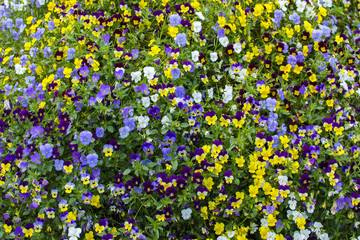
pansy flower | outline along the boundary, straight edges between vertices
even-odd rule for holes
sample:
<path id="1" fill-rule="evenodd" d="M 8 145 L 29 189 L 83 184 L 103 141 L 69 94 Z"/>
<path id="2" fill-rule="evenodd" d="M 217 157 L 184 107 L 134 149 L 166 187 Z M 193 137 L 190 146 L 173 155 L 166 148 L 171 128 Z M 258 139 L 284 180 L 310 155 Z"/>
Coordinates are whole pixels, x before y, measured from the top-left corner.
<path id="1" fill-rule="evenodd" d="M 154 107 L 153 105 L 153 107 L 149 109 L 148 113 L 154 117 L 155 119 L 159 119 L 161 116 L 160 112 L 160 108 L 159 107 L 155 105 Z"/>
<path id="2" fill-rule="evenodd" d="M 171 72 L 171 77 L 174 79 L 178 79 L 181 75 L 181 70 L 177 68 L 172 68 L 170 72 Z"/>
<path id="3" fill-rule="evenodd" d="M 46 158 L 50 158 L 52 155 L 53 151 L 53 147 L 49 144 L 48 143 L 40 146 L 40 151 L 42 155 Z"/>
<path id="4" fill-rule="evenodd" d="M 123 127 L 119 129 L 120 135 L 121 138 L 125 138 L 129 135 L 130 129 L 128 126 L 124 126 L 126 127 Z"/>
<path id="5" fill-rule="evenodd" d="M 234 116 L 232 121 L 236 128 L 241 128 L 245 122 L 245 119 L 246 117 L 244 113 L 245 112 L 237 111 L 236 115 Z"/>
<path id="6" fill-rule="evenodd" d="M 175 39 L 175 43 L 180 45 L 181 47 L 185 47 L 187 41 L 186 34 L 184 33 L 178 33 Z"/>
<path id="7" fill-rule="evenodd" d="M 91 203 L 91 199 L 93 196 L 91 192 L 87 192 L 89 193 L 84 193 L 82 196 L 83 203 L 89 205 Z"/>
<path id="8" fill-rule="evenodd" d="M 189 61 L 185 61 L 184 60 L 183 65 L 185 72 L 193 72 L 194 70 L 194 65 Z"/>
<path id="9" fill-rule="evenodd" d="M 80 134 L 79 138 L 81 143 L 84 145 L 89 145 L 91 141 L 92 137 L 92 133 L 86 130 L 87 131 L 82 131 Z"/>
<path id="10" fill-rule="evenodd" d="M 197 191 L 197 195 L 200 200 L 204 200 L 208 193 L 208 189 L 207 188 L 200 185 L 199 187 L 198 185 Z"/>
<path id="11" fill-rule="evenodd" d="M 64 186 L 65 190 L 65 193 L 71 193 L 73 189 L 75 186 L 75 184 L 70 182 L 69 182 Z"/>
<path id="12" fill-rule="evenodd" d="M 113 149 L 113 145 L 109 144 L 105 144 L 103 147 L 103 151 L 106 157 L 110 157 L 112 155 Z"/>
<path id="13" fill-rule="evenodd" d="M 310 36 L 310 33 L 306 31 L 303 31 L 301 39 L 304 41 L 307 41 Z"/>
<path id="14" fill-rule="evenodd" d="M 312 38 L 313 38 L 315 42 L 319 42 L 320 41 L 323 34 L 323 31 L 322 30 L 318 30 L 314 29 L 312 32 Z"/>
<path id="15" fill-rule="evenodd" d="M 90 165 L 88 166 L 92 168 L 97 166 L 98 160 L 98 156 L 95 152 L 94 154 L 91 154 L 87 155 L 86 160 L 87 158 L 87 164 Z"/>
<path id="16" fill-rule="evenodd" d="M 166 191 L 165 195 L 169 197 L 171 199 L 175 199 L 177 194 L 177 191 L 175 187 L 171 186 L 172 187 L 168 187 L 166 190 Z"/>
<path id="17" fill-rule="evenodd" d="M 142 147 L 144 152 L 145 152 L 147 156 L 149 156 L 153 155 L 154 151 L 154 146 L 150 143 L 144 142 L 146 143 L 143 143 Z"/>
<path id="18" fill-rule="evenodd" d="M 210 126 L 215 124 L 217 119 L 217 117 L 215 111 L 213 111 L 205 113 L 204 117 L 208 124 L 209 126 L 210 124 Z"/>
<path id="19" fill-rule="evenodd" d="M 115 69 L 115 76 L 117 80 L 121 80 L 123 78 L 124 74 L 124 69 L 123 68 L 119 68 L 119 67 Z"/>
<path id="20" fill-rule="evenodd" d="M 242 67 L 242 64 L 238 63 L 234 63 L 233 65 L 232 63 L 231 71 L 235 74 L 239 74 Z"/>
<path id="21" fill-rule="evenodd" d="M 169 18 L 170 26 L 175 27 L 179 25 L 180 25 L 181 21 L 181 17 L 177 14 L 176 14 L 169 16 Z"/>
<path id="22" fill-rule="evenodd" d="M 73 166 L 71 161 L 65 161 L 63 164 L 63 169 L 66 174 L 68 174 L 72 173 L 73 167 Z"/>
<path id="23" fill-rule="evenodd" d="M 54 219 L 55 217 L 55 209 L 53 208 L 48 208 L 45 210 L 46 216 L 50 219 Z"/>
<path id="24" fill-rule="evenodd" d="M 56 51 L 55 55 L 54 56 L 57 62 L 60 62 L 64 54 L 64 52 L 60 51 Z"/>

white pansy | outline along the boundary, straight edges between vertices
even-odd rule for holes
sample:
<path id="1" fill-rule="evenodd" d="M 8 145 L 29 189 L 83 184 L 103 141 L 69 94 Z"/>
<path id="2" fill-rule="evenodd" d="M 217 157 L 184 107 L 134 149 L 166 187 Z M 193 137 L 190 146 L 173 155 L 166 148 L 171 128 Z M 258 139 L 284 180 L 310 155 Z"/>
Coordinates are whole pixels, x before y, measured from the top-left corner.
<path id="1" fill-rule="evenodd" d="M 26 69 L 26 67 L 23 67 L 19 64 L 15 64 L 15 68 L 16 74 L 21 75 L 25 73 Z"/>
<path id="2" fill-rule="evenodd" d="M 199 33 L 201 30 L 202 29 L 201 22 L 197 21 L 194 21 L 193 24 L 193 28 L 195 33 Z"/>
<path id="3" fill-rule="evenodd" d="M 229 231 L 228 230 L 227 235 L 229 238 L 233 238 L 235 235 L 235 231 Z"/>
<path id="4" fill-rule="evenodd" d="M 331 8 L 332 6 L 332 0 L 318 0 L 318 5 L 326 8 L 327 7 Z"/>
<path id="5" fill-rule="evenodd" d="M 295 200 L 291 200 L 287 203 L 289 204 L 289 208 L 292 210 L 295 210 L 296 209 L 297 201 Z"/>
<path id="6" fill-rule="evenodd" d="M 226 103 L 227 103 L 232 100 L 233 87 L 231 86 L 225 86 L 223 97 L 223 102 Z"/>
<path id="7" fill-rule="evenodd" d="M 79 238 L 82 231 L 81 228 L 70 227 L 69 229 L 68 236 L 70 237 L 69 240 L 77 240 Z"/>
<path id="8" fill-rule="evenodd" d="M 309 6 L 306 6 L 306 14 L 305 12 L 306 16 L 310 19 L 313 19 L 315 17 L 316 13 L 314 10 L 314 8 Z"/>
<path id="9" fill-rule="evenodd" d="M 286 185 L 288 180 L 288 177 L 283 175 L 279 175 L 281 176 L 278 176 L 279 184 L 282 185 Z"/>
<path id="10" fill-rule="evenodd" d="M 360 223 L 360 222 L 355 222 L 354 227 L 357 228 L 359 227 Z"/>
<path id="11" fill-rule="evenodd" d="M 210 54 L 210 60 L 213 62 L 217 61 L 218 57 L 217 53 L 215 52 L 211 53 Z"/>
<path id="12" fill-rule="evenodd" d="M 132 72 L 131 75 L 132 81 L 136 81 L 134 82 L 137 83 L 141 80 L 141 71 L 135 71 L 137 72 Z"/>
<path id="13" fill-rule="evenodd" d="M 6 109 L 10 109 L 10 104 L 9 100 L 5 100 L 4 103 L 4 108 Z"/>
<path id="14" fill-rule="evenodd" d="M 159 98 L 159 94 L 155 93 L 157 94 L 155 94 L 151 96 L 150 97 L 153 102 L 157 102 Z"/>
<path id="15" fill-rule="evenodd" d="M 190 218 L 191 216 L 192 210 L 189 208 L 185 209 L 184 208 L 181 212 L 183 219 L 186 220 Z"/>
<path id="16" fill-rule="evenodd" d="M 142 99 L 142 105 L 146 108 L 150 106 L 150 98 L 148 97 L 142 97 L 141 101 Z"/>
<path id="17" fill-rule="evenodd" d="M 193 98 L 196 103 L 200 103 L 202 99 L 202 94 L 200 92 L 196 92 L 196 90 L 192 95 Z"/>
<path id="18" fill-rule="evenodd" d="M 213 97 L 213 88 L 209 88 L 211 89 L 208 89 L 207 93 L 209 98 L 212 99 Z M 358 90 L 359 92 L 359 96 L 360 94 L 360 89 Z"/>
<path id="19" fill-rule="evenodd" d="M 262 218 L 260 221 L 261 225 L 262 226 L 266 228 L 267 226 L 268 228 L 268 222 L 266 218 Z"/>
<path id="20" fill-rule="evenodd" d="M 300 233 L 306 237 L 307 240 L 309 236 L 310 236 L 311 232 L 311 231 L 307 229 L 303 229 L 299 231 L 301 232 Z"/>
<path id="21" fill-rule="evenodd" d="M 267 234 L 267 238 L 265 239 L 270 240 L 275 240 L 276 233 L 271 231 L 270 230 Z"/>
<path id="22" fill-rule="evenodd" d="M 302 13 L 305 9 L 307 3 L 306 2 L 301 0 L 297 0 L 296 2 L 297 10 L 298 12 Z"/>
<path id="23" fill-rule="evenodd" d="M 307 208 L 307 210 L 309 213 L 313 213 L 315 209 L 315 204 L 306 204 Z"/>
<path id="24" fill-rule="evenodd" d="M 287 11 L 287 7 L 289 3 L 287 0 L 279 0 L 278 2 L 282 11 L 286 12 Z"/>
<path id="25" fill-rule="evenodd" d="M 205 20 L 205 18 L 202 13 L 203 12 L 198 12 L 194 13 L 202 20 Z"/>
<path id="26" fill-rule="evenodd" d="M 144 70 L 144 75 L 150 80 L 152 80 L 153 79 L 155 74 L 155 70 L 154 67 L 144 67 L 143 72 Z"/>
<path id="27" fill-rule="evenodd" d="M 313 226 L 316 228 L 321 228 L 324 226 L 319 222 L 315 222 Z"/>
<path id="28" fill-rule="evenodd" d="M 219 40 L 220 44 L 224 47 L 227 47 L 229 43 L 229 41 L 227 37 L 225 36 L 226 37 L 221 37 Z"/>
<path id="29" fill-rule="evenodd" d="M 235 43 L 233 46 L 234 50 L 236 53 L 240 53 L 242 50 L 242 44 L 239 42 Z"/>
<path id="30" fill-rule="evenodd" d="M 144 128 L 147 127 L 149 120 L 150 120 L 149 117 L 145 116 L 140 116 L 138 117 L 137 118 L 137 119 L 139 123 L 140 128 Z"/>
<path id="31" fill-rule="evenodd" d="M 293 239 L 296 240 L 306 240 L 306 236 L 297 231 L 296 230 L 293 236 Z"/>
<path id="32" fill-rule="evenodd" d="M 163 125 L 170 125 L 171 124 L 171 120 L 165 115 L 162 119 L 161 121 Z"/>
<path id="33" fill-rule="evenodd" d="M 228 238 L 224 236 L 220 236 L 216 239 L 219 240 L 228 240 Z"/>
<path id="34" fill-rule="evenodd" d="M 191 52 L 192 56 L 192 60 L 195 62 L 197 62 L 199 59 L 199 55 L 200 55 L 199 51 L 193 51 Z"/>
<path id="35" fill-rule="evenodd" d="M 250 230 L 250 233 L 253 234 L 257 231 L 258 227 L 259 226 L 255 223 L 251 223 L 250 228 L 251 232 Z"/>
<path id="36" fill-rule="evenodd" d="M 202 63 L 199 62 L 195 64 L 195 68 L 198 69 L 202 67 L 203 66 Z M 205 72 L 206 71 L 205 68 L 207 67 L 204 67 Z"/>

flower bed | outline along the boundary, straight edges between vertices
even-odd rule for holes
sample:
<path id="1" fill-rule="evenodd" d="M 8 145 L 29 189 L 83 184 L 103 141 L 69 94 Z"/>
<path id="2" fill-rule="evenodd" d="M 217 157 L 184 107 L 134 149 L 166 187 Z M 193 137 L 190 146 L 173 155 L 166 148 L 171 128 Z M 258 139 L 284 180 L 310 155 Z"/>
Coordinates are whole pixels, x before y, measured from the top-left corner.
<path id="1" fill-rule="evenodd" d="M 56 1 L 30 0 L 6 1 L 0 8 L 1 25 L 0 72 L 1 111 L 0 136 L 1 239 L 218 239 L 359 239 L 360 183 L 359 165 L 360 141 L 359 119 L 360 107 L 359 68 L 360 54 L 360 1 L 335 0 L 303 1 L 238 1 L 227 0 L 156 1 L 62 0 Z"/>

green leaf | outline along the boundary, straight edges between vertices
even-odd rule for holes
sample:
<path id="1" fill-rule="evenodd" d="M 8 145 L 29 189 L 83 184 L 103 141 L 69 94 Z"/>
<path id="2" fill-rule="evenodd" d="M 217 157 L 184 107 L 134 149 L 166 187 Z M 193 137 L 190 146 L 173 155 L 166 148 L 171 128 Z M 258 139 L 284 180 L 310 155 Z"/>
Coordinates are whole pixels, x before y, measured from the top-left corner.
<path id="1" fill-rule="evenodd" d="M 64 150 L 64 146 L 62 146 L 58 148 L 58 151 L 61 157 L 62 153 L 63 155 Z"/>
<path id="2" fill-rule="evenodd" d="M 238 178 L 235 178 L 234 183 L 237 185 L 239 185 L 240 182 Z"/>
<path id="3" fill-rule="evenodd" d="M 123 173 L 124 175 L 128 175 L 131 171 L 130 169 L 126 169 Z"/>
<path id="4" fill-rule="evenodd" d="M 149 216 L 145 216 L 148 220 L 149 222 L 154 223 L 154 220 L 150 217 Z"/>
<path id="5" fill-rule="evenodd" d="M 158 133 L 158 130 L 156 129 L 153 130 L 152 131 L 151 129 L 150 134 L 154 134 Z"/>
<path id="6" fill-rule="evenodd" d="M 149 168 L 152 168 L 158 164 L 155 162 L 150 162 L 148 165 Z"/>
<path id="7" fill-rule="evenodd" d="M 113 133 L 114 131 L 114 130 L 113 126 L 108 126 L 107 128 L 109 132 Z"/>
<path id="8" fill-rule="evenodd" d="M 178 166 L 178 161 L 176 160 L 172 162 L 172 168 L 175 172 L 177 170 Z"/>
<path id="9" fill-rule="evenodd" d="M 47 171 L 50 172 L 51 172 L 53 165 L 54 164 L 49 164 L 47 167 Z"/>

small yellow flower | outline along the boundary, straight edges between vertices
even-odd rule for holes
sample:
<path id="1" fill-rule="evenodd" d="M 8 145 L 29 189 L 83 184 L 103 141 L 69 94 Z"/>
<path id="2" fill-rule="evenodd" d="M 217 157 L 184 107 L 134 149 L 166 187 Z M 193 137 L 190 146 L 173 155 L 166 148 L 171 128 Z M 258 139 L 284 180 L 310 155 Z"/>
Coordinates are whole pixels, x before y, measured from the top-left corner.
<path id="1" fill-rule="evenodd" d="M 298 218 L 300 217 L 296 218 L 297 225 L 300 230 L 305 228 L 306 221 L 304 217 L 300 218 Z"/>
<path id="2" fill-rule="evenodd" d="M 270 92 L 270 87 L 268 86 L 262 85 L 260 86 L 259 86 L 257 90 L 260 92 L 262 98 L 266 98 Z"/>
<path id="3" fill-rule="evenodd" d="M 243 156 L 240 157 L 235 159 L 236 161 L 236 165 L 237 163 L 238 167 L 243 167 L 245 162 L 245 160 Z"/>
<path id="4" fill-rule="evenodd" d="M 92 231 L 90 231 L 90 232 L 85 234 L 85 239 L 88 240 L 94 240 L 94 235 Z"/>
<path id="5" fill-rule="evenodd" d="M 154 56 L 158 54 L 161 50 L 156 44 L 155 46 L 153 46 L 151 47 L 151 51 L 148 53 L 152 56 Z"/>
<path id="6" fill-rule="evenodd" d="M 271 214 L 269 214 L 268 217 L 267 222 L 268 220 L 269 226 L 275 226 L 275 225 L 277 221 L 275 217 Z"/>
<path id="7" fill-rule="evenodd" d="M 100 195 L 94 195 L 91 199 L 91 205 L 96 207 L 97 208 L 101 207 L 100 200 Z"/>
<path id="8" fill-rule="evenodd" d="M 255 185 L 250 185 L 249 188 L 250 197 L 254 197 L 252 198 L 256 197 L 256 196 L 258 192 L 258 187 L 254 186 Z"/>
<path id="9" fill-rule="evenodd" d="M 46 102 L 41 102 L 39 105 L 39 109 L 41 109 L 45 106 Z"/>
<path id="10" fill-rule="evenodd" d="M 4 224 L 4 228 L 6 233 L 10 233 L 12 229 L 12 226 L 10 225 Z"/>
<path id="11" fill-rule="evenodd" d="M 227 24 L 226 23 L 225 17 L 221 16 L 218 17 L 218 22 L 220 27 L 223 27 Z"/>
<path id="12" fill-rule="evenodd" d="M 215 124 L 217 119 L 217 118 L 218 117 L 216 115 L 212 117 L 208 116 L 204 119 L 207 121 L 208 125 L 210 125 L 210 126 Z"/>
<path id="13" fill-rule="evenodd" d="M 216 223 L 214 227 L 215 234 L 220 235 L 224 230 L 224 223 Z"/>
<path id="14" fill-rule="evenodd" d="M 206 177 L 203 181 L 205 185 L 205 186 L 209 191 L 209 192 L 211 191 L 214 184 L 213 178 L 211 177 L 207 178 Z"/>

